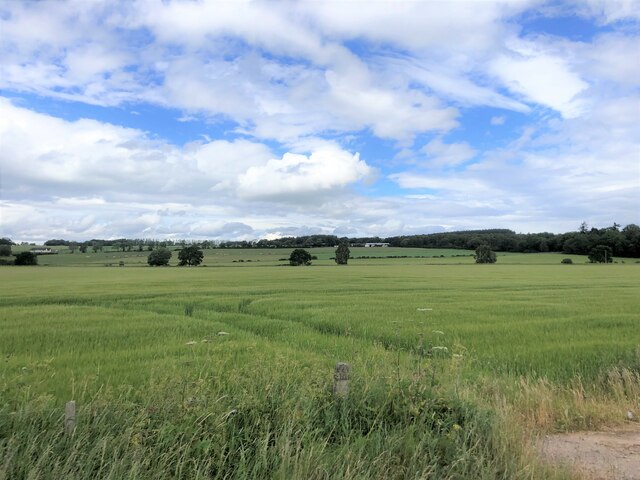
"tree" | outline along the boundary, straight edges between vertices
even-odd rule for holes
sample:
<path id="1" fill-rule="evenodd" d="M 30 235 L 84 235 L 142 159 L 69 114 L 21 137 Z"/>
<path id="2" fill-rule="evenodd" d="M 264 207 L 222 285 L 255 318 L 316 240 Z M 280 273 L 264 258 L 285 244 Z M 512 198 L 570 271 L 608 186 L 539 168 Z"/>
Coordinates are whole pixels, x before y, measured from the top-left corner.
<path id="1" fill-rule="evenodd" d="M 604 245 L 598 245 L 592 249 L 589 254 L 588 257 L 590 263 L 613 263 L 613 258 L 612 251 L 611 247 Z"/>
<path id="2" fill-rule="evenodd" d="M 38 262 L 36 254 L 28 251 L 24 251 L 26 252 L 21 252 L 16 255 L 15 262 L 14 260 L 15 265 L 37 265 Z"/>
<path id="3" fill-rule="evenodd" d="M 10 245 L 8 246 L 15 245 L 15 244 L 12 240 L 6 237 L 2 237 L 1 239 L 0 237 L 0 245 Z"/>
<path id="4" fill-rule="evenodd" d="M 588 225 L 586 221 L 583 221 L 580 226 L 579 228 L 579 232 L 583 234 L 586 234 L 588 231 Z"/>
<path id="5" fill-rule="evenodd" d="M 167 266 L 172 256 L 172 252 L 165 248 L 161 248 L 151 252 L 148 256 L 147 263 L 151 266 Z"/>
<path id="6" fill-rule="evenodd" d="M 489 245 L 484 244 L 477 247 L 475 253 L 475 262 L 483 264 L 490 263 L 495 263 L 497 260 L 496 254 L 491 249 Z"/>
<path id="7" fill-rule="evenodd" d="M 311 265 L 311 254 L 303 249 L 296 249 L 291 252 L 289 259 L 290 266 Z"/>
<path id="8" fill-rule="evenodd" d="M 195 266 L 199 265 L 202 261 L 204 256 L 202 252 L 197 245 L 192 245 L 183 248 L 179 251 L 178 256 L 179 262 L 178 266 Z"/>
<path id="9" fill-rule="evenodd" d="M 7 244 L 0 244 L 0 256 L 11 256 L 12 252 L 12 250 L 11 245 Z"/>
<path id="10" fill-rule="evenodd" d="M 340 265 L 346 265 L 350 257 L 350 250 L 347 243 L 341 243 L 337 248 L 335 252 L 335 262 Z"/>

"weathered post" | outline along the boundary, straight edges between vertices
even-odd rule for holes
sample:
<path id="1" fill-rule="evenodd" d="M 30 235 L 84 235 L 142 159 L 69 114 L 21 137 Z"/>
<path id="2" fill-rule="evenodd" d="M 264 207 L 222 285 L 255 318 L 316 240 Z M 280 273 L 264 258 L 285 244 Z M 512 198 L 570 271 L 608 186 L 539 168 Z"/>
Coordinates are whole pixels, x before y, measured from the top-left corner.
<path id="1" fill-rule="evenodd" d="M 66 434 L 71 435 L 75 429 L 76 423 L 76 401 L 68 401 L 65 406 L 64 428 Z"/>
<path id="2" fill-rule="evenodd" d="M 350 368 L 349 364 L 340 362 L 336 364 L 334 376 L 333 394 L 335 398 L 344 398 L 348 395 L 349 389 L 349 378 Z"/>

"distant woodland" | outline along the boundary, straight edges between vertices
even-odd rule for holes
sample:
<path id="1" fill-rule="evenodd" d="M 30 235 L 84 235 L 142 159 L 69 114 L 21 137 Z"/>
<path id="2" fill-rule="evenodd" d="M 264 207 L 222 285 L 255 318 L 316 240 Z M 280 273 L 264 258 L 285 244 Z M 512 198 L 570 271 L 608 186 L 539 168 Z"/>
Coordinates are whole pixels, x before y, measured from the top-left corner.
<path id="1" fill-rule="evenodd" d="M 73 251 L 77 249 L 84 252 L 88 250 L 101 251 L 104 247 L 126 251 L 136 251 L 151 250 L 158 247 L 182 246 L 196 244 L 203 248 L 298 248 L 333 247 L 345 242 L 352 246 L 361 246 L 367 243 L 387 243 L 392 247 L 437 248 L 474 249 L 481 245 L 488 245 L 496 251 L 531 253 L 546 252 L 556 252 L 587 255 L 596 246 L 609 246 L 614 256 L 623 257 L 640 257 L 640 227 L 632 223 L 624 227 L 616 223 L 606 228 L 590 228 L 584 222 L 577 231 L 559 234 L 549 233 L 519 233 L 506 229 L 475 230 L 389 237 L 340 237 L 333 235 L 315 235 L 292 237 L 286 237 L 270 240 L 242 241 L 195 241 L 179 240 L 125 239 L 105 240 L 97 239 L 81 242 L 58 239 L 52 239 L 45 242 L 46 246 L 62 245 L 67 246 Z M 1 243 L 12 242 L 8 239 L 2 239 Z"/>

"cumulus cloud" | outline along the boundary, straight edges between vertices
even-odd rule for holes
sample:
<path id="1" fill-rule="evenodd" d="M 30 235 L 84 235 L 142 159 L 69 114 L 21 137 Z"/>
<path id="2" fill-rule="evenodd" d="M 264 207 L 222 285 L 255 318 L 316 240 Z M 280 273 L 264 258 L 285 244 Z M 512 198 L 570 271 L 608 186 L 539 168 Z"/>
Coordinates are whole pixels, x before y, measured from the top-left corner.
<path id="1" fill-rule="evenodd" d="M 514 228 L 566 229 L 585 219 L 592 224 L 636 221 L 638 198 L 638 90 L 640 74 L 637 2 L 622 0 L 592 0 L 553 5 L 541 0 L 480 2 L 403 2 L 399 4 L 347 2 L 156 2 L 151 9 L 147 2 L 72 1 L 62 2 L 3 2 L 0 14 L 0 88 L 38 108 L 47 99 L 64 100 L 41 112 L 87 103 L 143 112 L 132 125 L 144 125 L 145 108 L 151 105 L 182 120 L 185 127 L 199 130 L 184 144 L 145 127 L 127 128 L 99 115 L 72 121 L 37 112 L 0 98 L 0 165 L 2 169 L 2 227 L 5 234 L 34 239 L 44 230 L 53 236 L 180 235 L 247 238 L 290 232 L 381 234 L 413 232 L 420 228 L 504 226 Z M 580 15 L 597 30 L 596 36 L 577 41 L 555 34 L 523 28 L 531 14 L 550 17 Z M 377 170 L 382 182 L 367 184 Z M 483 134 L 487 124 L 505 126 Z"/>
<path id="2" fill-rule="evenodd" d="M 324 149 L 313 153 L 309 156 L 297 154 L 287 153 L 280 159 L 272 159 L 262 166 L 251 167 L 238 178 L 239 194 L 246 198 L 264 198 L 281 199 L 289 197 L 293 201 L 299 201 L 300 197 L 318 193 L 324 193 L 343 188 L 355 182 L 362 180 L 372 173 L 371 168 L 355 154 L 337 149 Z"/>

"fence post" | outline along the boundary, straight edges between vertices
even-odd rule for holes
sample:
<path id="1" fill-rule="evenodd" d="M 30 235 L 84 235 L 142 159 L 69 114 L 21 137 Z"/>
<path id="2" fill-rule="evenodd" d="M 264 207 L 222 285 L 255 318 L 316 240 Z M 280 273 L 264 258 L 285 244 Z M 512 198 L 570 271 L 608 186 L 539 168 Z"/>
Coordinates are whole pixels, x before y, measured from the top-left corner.
<path id="1" fill-rule="evenodd" d="M 349 364 L 340 362 L 336 364 L 334 376 L 334 380 L 333 391 L 334 397 L 339 398 L 344 398 L 348 395 L 349 389 L 349 378 L 350 368 Z"/>
<path id="2" fill-rule="evenodd" d="M 71 435 L 75 429 L 76 423 L 76 402 L 72 400 L 66 403 L 65 407 L 64 428 L 66 434 Z"/>

